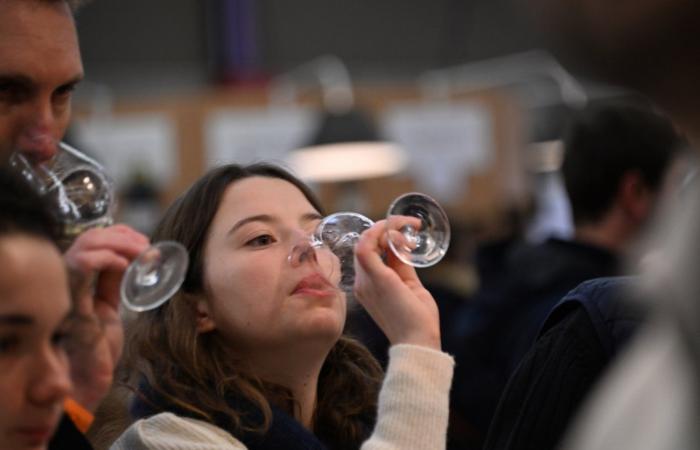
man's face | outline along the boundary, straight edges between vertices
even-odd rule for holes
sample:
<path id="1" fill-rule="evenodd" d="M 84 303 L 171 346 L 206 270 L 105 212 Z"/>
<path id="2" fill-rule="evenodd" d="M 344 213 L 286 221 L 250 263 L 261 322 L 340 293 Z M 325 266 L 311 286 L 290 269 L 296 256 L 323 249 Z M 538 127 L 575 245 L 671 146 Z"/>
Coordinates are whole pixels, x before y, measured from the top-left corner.
<path id="1" fill-rule="evenodd" d="M 558 57 L 575 68 L 596 76 L 648 92 L 665 88 L 660 85 L 667 79 L 669 71 L 682 72 L 688 67 L 697 66 L 697 60 L 700 49 L 700 39 L 697 33 L 697 24 L 700 17 L 700 2 L 692 0 L 527 0 L 528 10 L 548 38 L 548 42 Z"/>
<path id="2" fill-rule="evenodd" d="M 56 152 L 57 144 L 63 136 L 70 120 L 72 91 L 83 75 L 83 71 L 74 21 L 66 2 L 44 2 L 36 0 L 0 0 L 0 161 L 4 160 L 14 151 L 22 151 L 32 162 L 40 162 L 51 158 Z"/>

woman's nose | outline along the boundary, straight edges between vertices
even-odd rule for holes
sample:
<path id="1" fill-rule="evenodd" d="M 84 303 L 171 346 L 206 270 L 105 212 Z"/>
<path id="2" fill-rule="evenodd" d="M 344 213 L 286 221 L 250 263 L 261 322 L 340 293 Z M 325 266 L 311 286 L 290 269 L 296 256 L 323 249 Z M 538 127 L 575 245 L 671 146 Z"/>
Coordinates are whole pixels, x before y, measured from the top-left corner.
<path id="1" fill-rule="evenodd" d="M 57 403 L 61 403 L 70 393 L 73 386 L 70 378 L 69 367 L 66 357 L 53 349 L 44 351 L 42 355 L 37 355 L 37 359 L 34 365 L 32 374 L 30 374 L 30 382 L 28 396 L 31 403 L 40 406 L 45 406 Z"/>
<path id="2" fill-rule="evenodd" d="M 293 267 L 298 267 L 305 263 L 318 263 L 316 250 L 311 237 L 307 236 L 304 236 L 297 239 L 293 245 L 290 253 L 288 259 Z"/>

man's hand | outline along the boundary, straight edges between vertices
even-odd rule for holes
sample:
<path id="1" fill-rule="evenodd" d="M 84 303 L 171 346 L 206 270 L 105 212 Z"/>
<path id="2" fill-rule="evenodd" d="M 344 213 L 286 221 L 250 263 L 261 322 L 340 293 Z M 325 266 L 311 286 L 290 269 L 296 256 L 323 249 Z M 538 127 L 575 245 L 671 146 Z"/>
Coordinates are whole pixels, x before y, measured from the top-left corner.
<path id="1" fill-rule="evenodd" d="M 110 227 L 91 229 L 80 235 L 64 255 L 72 277 L 74 308 L 72 317 L 73 331 L 73 338 L 68 350 L 71 363 L 71 374 L 74 385 L 74 399 L 84 407 L 93 412 L 110 389 L 115 368 L 123 350 L 123 328 L 119 313 L 121 279 L 130 262 L 149 246 L 149 241 L 147 237 L 125 225 L 115 225 Z"/>

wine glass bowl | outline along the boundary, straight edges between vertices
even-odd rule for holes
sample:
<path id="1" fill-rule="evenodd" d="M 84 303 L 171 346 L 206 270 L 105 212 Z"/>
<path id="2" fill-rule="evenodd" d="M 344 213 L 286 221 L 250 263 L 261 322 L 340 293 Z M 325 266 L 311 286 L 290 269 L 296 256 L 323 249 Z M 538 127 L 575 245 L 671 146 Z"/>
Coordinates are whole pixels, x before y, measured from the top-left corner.
<path id="1" fill-rule="evenodd" d="M 84 169 L 79 169 L 67 175 L 62 182 L 63 186 L 62 193 L 69 202 L 64 204 L 66 213 L 71 212 L 74 217 L 87 221 L 98 220 L 103 217 L 110 215 L 110 209 L 113 201 L 109 186 L 109 181 L 105 178 L 100 176 L 96 172 Z"/>
<path id="2" fill-rule="evenodd" d="M 352 212 L 338 212 L 325 217 L 319 224 L 314 235 L 314 241 L 329 248 L 339 259 L 341 275 L 339 286 L 344 292 L 350 292 L 354 283 L 354 249 L 355 245 L 359 239 L 360 234 L 372 226 L 374 222 L 368 218 L 360 214 Z"/>
<path id="3" fill-rule="evenodd" d="M 372 226 L 375 222 L 360 214 L 352 212 L 341 212 L 332 214 L 324 218 L 315 232 L 315 239 L 325 244 L 332 250 L 339 249 L 345 247 L 353 247 L 359 239 L 360 234 Z"/>

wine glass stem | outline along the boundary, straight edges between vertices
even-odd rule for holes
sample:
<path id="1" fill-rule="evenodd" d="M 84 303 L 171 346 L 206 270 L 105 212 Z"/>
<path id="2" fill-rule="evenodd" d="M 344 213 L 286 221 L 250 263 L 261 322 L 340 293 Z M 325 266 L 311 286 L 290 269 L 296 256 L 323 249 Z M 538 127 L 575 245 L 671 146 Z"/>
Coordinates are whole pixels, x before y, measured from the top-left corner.
<path id="1" fill-rule="evenodd" d="M 158 283 L 159 278 L 157 269 L 148 269 L 143 271 L 138 274 L 136 281 L 139 285 L 144 286 L 152 286 Z"/>

